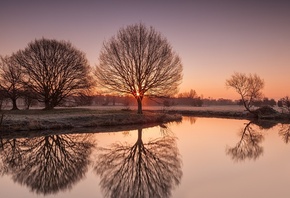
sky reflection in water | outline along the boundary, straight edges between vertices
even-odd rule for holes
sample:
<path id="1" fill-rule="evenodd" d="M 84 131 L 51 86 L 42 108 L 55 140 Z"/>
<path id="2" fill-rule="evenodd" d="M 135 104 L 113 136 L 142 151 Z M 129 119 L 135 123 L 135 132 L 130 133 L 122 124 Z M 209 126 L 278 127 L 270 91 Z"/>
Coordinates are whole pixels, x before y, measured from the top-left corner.
<path id="1" fill-rule="evenodd" d="M 1 194 L 5 197 L 55 197 L 117 197 L 183 197 L 188 198 L 199 197 L 249 197 L 288 197 L 288 184 L 290 180 L 289 166 L 290 162 L 288 157 L 290 149 L 288 144 L 290 136 L 290 125 L 286 124 L 260 123 L 242 120 L 184 117 L 182 123 L 172 123 L 159 127 L 143 128 L 139 127 L 135 130 L 110 133 L 64 134 L 41 137 L 9 139 L 5 137 L 1 139 L 0 162 L 0 176 Z"/>

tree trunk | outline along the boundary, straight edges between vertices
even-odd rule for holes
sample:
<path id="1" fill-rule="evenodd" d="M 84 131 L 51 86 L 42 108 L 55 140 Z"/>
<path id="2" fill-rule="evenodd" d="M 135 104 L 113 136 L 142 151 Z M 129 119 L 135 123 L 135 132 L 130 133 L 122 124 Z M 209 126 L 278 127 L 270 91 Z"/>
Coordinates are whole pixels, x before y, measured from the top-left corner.
<path id="1" fill-rule="evenodd" d="M 258 118 L 259 116 L 256 111 L 251 110 L 249 106 L 249 104 L 245 103 L 247 102 L 243 100 L 245 99 L 242 99 L 243 101 L 244 106 L 248 112 L 252 114 L 255 118 Z"/>
<path id="2" fill-rule="evenodd" d="M 50 103 L 52 102 L 46 101 L 45 102 L 45 106 L 44 110 L 50 110 L 54 109 L 54 106 Z"/>
<path id="3" fill-rule="evenodd" d="M 13 106 L 11 110 L 19 110 L 17 106 L 16 99 L 12 99 L 12 104 Z"/>

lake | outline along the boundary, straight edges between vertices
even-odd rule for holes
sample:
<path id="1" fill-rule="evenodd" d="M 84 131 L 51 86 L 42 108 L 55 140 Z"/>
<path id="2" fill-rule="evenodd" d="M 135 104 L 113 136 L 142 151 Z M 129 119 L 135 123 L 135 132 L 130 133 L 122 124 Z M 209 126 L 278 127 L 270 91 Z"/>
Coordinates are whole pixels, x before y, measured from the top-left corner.
<path id="1" fill-rule="evenodd" d="M 138 127 L 134 130 L 105 133 L 95 133 L 63 134 L 24 138 L 2 138 L 0 144 L 0 175 L 1 197 L 10 198 L 20 197 L 24 198 L 43 197 L 48 198 L 52 197 L 73 198 L 84 197 L 88 198 L 99 197 L 151 197 L 200 198 L 255 198 L 259 197 L 268 198 L 276 197 L 283 198 L 289 197 L 290 169 L 290 147 L 289 143 L 290 135 L 290 124 L 252 123 L 246 120 L 190 117 L 183 117 L 182 122 L 146 128 Z"/>

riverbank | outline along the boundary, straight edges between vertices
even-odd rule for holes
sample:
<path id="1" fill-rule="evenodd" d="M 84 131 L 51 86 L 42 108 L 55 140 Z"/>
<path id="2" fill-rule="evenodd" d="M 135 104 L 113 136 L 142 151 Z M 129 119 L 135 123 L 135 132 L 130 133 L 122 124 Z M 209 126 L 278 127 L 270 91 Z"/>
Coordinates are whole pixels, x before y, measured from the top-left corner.
<path id="1" fill-rule="evenodd" d="M 99 110 L 83 108 L 66 108 L 64 109 L 57 109 L 49 111 L 38 110 L 2 111 L 0 112 L 0 116 L 3 115 L 0 127 L 0 131 L 28 131 L 43 130 L 70 129 L 93 128 L 101 128 L 117 126 L 134 125 L 159 124 L 175 121 L 182 121 L 182 116 L 178 114 L 170 114 L 159 112 L 149 112 L 145 111 L 141 116 L 134 111 L 114 110 Z"/>
<path id="2" fill-rule="evenodd" d="M 290 117 L 289 113 L 282 112 L 281 110 L 267 106 L 265 106 L 258 108 L 254 109 L 252 113 L 249 112 L 245 110 L 235 106 L 235 108 L 227 107 L 229 108 L 214 108 L 216 107 L 211 108 L 189 109 L 172 109 L 167 111 L 167 113 L 176 114 L 180 114 L 184 116 L 210 117 L 222 118 L 239 119 L 256 120 L 275 121 L 283 123 L 290 123 Z"/>
<path id="3" fill-rule="evenodd" d="M 254 118 L 240 106 L 223 106 L 201 107 L 177 107 L 177 106 L 168 108 L 160 107 L 144 107 L 144 112 L 142 115 L 138 115 L 135 109 L 131 108 L 125 109 L 121 106 L 117 106 L 115 107 L 94 107 L 72 108 L 58 108 L 50 111 L 46 111 L 39 109 L 14 111 L 6 110 L 0 111 L 0 131 L 4 132 L 9 132 L 47 130 L 57 130 L 72 129 L 76 130 L 88 128 L 95 131 L 105 131 L 109 128 L 133 125 L 137 125 L 141 126 L 143 125 L 154 124 L 156 125 L 168 122 L 177 121 L 181 121 L 183 116 L 209 117 L 237 119 L 245 119 L 250 120 Z M 268 120 L 286 123 L 289 123 L 289 114 L 288 117 L 278 112 L 275 114 L 266 114 L 261 117 L 264 120 Z M 1 114 L 4 117 L 1 119 Z"/>

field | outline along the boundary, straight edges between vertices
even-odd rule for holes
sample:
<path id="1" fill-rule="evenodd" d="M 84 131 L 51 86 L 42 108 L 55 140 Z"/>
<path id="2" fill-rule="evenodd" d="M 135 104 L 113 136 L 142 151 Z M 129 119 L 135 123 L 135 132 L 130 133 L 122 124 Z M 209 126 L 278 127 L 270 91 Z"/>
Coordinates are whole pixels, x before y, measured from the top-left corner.
<path id="1" fill-rule="evenodd" d="M 151 112 L 145 111 L 143 115 L 138 115 L 136 111 L 126 110 L 122 110 L 118 108 L 104 108 L 100 109 L 94 108 L 57 108 L 53 110 L 49 111 L 45 111 L 40 109 L 22 110 L 18 111 L 2 110 L 0 113 L 0 118 L 2 117 L 0 124 L 0 131 L 29 131 L 33 130 L 72 129 L 95 128 L 100 128 L 116 126 L 127 125 L 138 125 L 155 124 L 172 121 L 179 121 L 182 119 L 181 115 L 171 114 L 167 114 L 160 112 Z"/>
<path id="2" fill-rule="evenodd" d="M 50 111 L 46 111 L 36 108 L 29 110 L 12 111 L 8 110 L 4 110 L 0 111 L 0 131 L 21 131 L 63 129 L 100 128 L 117 126 L 132 125 L 142 125 L 155 123 L 156 124 L 173 121 L 179 121 L 182 119 L 181 115 L 201 116 L 208 117 L 217 117 L 241 119 L 247 119 L 248 114 L 242 106 L 234 105 L 230 105 L 226 106 L 205 106 L 201 107 L 179 106 L 164 107 L 162 106 L 143 106 L 144 113 L 141 115 L 136 114 L 136 106 L 91 106 L 67 108 L 57 108 Z"/>

